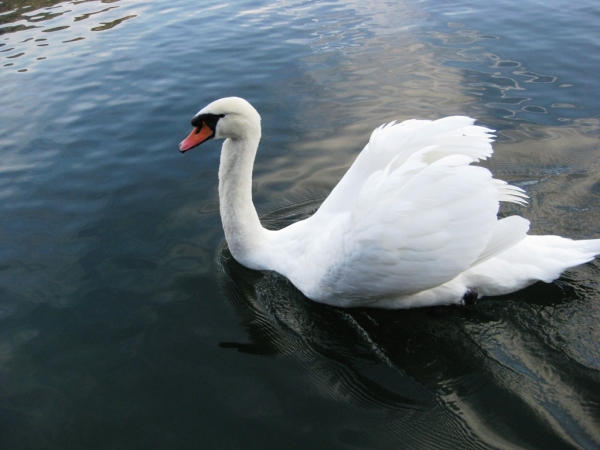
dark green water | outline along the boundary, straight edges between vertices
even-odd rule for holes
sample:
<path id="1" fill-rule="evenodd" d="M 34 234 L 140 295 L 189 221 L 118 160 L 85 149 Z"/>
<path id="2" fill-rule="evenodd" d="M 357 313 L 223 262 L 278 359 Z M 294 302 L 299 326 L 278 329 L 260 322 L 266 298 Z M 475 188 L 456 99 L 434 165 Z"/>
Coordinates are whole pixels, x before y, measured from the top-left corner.
<path id="1" fill-rule="evenodd" d="M 231 95 L 246 97 L 263 116 L 263 138 L 255 169 L 255 201 L 268 227 L 280 227 L 311 213 L 337 182 L 377 125 L 389 121 L 467 113 L 498 132 L 495 157 L 485 164 L 499 177 L 525 188 L 532 199 L 528 208 L 509 206 L 502 213 L 516 212 L 531 220 L 533 232 L 580 238 L 600 237 L 600 6 L 593 2 L 448 1 L 372 2 L 242 0 L 229 4 L 187 1 L 100 1 L 4 0 L 0 10 L 0 449 L 353 449 L 516 448 L 549 449 L 600 447 L 600 263 L 574 268 L 556 282 L 458 309 L 394 311 L 342 310 L 311 303 L 280 276 L 249 271 L 233 261 L 223 241 L 216 193 L 219 143 L 208 144 L 181 157 L 176 146 L 189 133 L 191 116 L 209 101 Z"/>

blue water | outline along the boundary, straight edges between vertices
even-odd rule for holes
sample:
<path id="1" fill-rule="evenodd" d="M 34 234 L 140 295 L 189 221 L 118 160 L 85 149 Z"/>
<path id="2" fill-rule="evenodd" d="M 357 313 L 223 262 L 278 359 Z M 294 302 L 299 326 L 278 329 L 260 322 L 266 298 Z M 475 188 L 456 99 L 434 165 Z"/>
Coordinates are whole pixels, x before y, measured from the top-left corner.
<path id="1" fill-rule="evenodd" d="M 267 227 L 281 227 L 313 212 L 364 146 L 372 129 L 386 121 L 468 114 L 498 132 L 495 157 L 485 164 L 498 176 L 524 188 L 532 198 L 529 207 L 505 206 L 501 214 L 519 213 L 532 221 L 532 232 L 580 238 L 600 237 L 600 32 L 600 6 L 593 1 L 447 1 L 370 2 L 246 0 L 228 4 L 191 1 L 4 1 L 0 3 L 0 442 L 0 449 L 188 449 L 587 448 L 600 447 L 600 293 L 598 261 L 573 269 L 557 281 L 460 309 L 395 311 L 343 310 L 311 303 L 280 276 L 250 271 L 233 261 L 224 243 L 216 194 L 219 142 L 180 155 L 176 146 L 189 133 L 192 114 L 216 98 L 237 94 L 251 101 L 263 117 L 263 137 L 255 168 L 255 202 Z"/>

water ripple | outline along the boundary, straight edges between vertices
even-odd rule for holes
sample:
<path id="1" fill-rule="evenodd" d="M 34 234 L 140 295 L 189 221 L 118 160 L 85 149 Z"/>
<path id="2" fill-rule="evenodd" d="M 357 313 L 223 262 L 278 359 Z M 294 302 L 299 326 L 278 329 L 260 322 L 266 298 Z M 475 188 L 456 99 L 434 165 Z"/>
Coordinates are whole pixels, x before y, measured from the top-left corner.
<path id="1" fill-rule="evenodd" d="M 237 95 L 248 98 L 263 116 L 263 139 L 255 167 L 253 196 L 267 228 L 278 228 L 311 214 L 347 169 L 376 126 L 388 121 L 468 113 L 499 132 L 494 157 L 485 163 L 494 173 L 527 189 L 533 207 L 508 206 L 501 214 L 525 214 L 533 232 L 583 238 L 598 236 L 600 219 L 598 138 L 600 127 L 596 91 L 598 5 L 592 2 L 503 2 L 452 1 L 260 0 L 199 4 L 190 0 L 154 1 L 88 1 L 6 0 L 0 4 L 0 199 L 0 434 L 5 448 L 215 448 L 280 448 L 293 441 L 300 448 L 538 448 L 598 446 L 600 284 L 598 261 L 578 268 L 553 284 L 539 284 L 509 298 L 487 299 L 467 308 L 406 311 L 341 310 L 310 302 L 277 274 L 251 271 L 234 262 L 225 247 L 217 199 L 219 143 L 212 143 L 182 158 L 176 149 L 198 107 L 220 96 Z M 531 9 L 548 19 L 532 21 Z"/>
<path id="2" fill-rule="evenodd" d="M 110 30 L 125 21 L 135 18 L 138 14 L 127 14 L 128 9 L 135 8 L 135 4 L 131 2 L 124 2 L 118 5 L 106 7 L 105 3 L 115 3 L 121 0 L 101 0 L 99 1 L 82 1 L 60 2 L 53 1 L 39 2 L 35 5 L 40 8 L 32 11 L 30 5 L 23 5 L 0 14 L 0 36 L 4 36 L 2 46 L 11 45 L 8 49 L 0 51 L 7 54 L 0 56 L 0 67 L 11 68 L 6 70 L 16 70 L 21 73 L 30 70 L 36 60 L 40 61 L 60 55 L 63 51 L 63 44 L 71 44 L 91 37 L 90 32 L 94 32 Z M 17 63 L 13 59 L 26 56 Z M 0 3 L 0 11 L 5 4 Z"/>

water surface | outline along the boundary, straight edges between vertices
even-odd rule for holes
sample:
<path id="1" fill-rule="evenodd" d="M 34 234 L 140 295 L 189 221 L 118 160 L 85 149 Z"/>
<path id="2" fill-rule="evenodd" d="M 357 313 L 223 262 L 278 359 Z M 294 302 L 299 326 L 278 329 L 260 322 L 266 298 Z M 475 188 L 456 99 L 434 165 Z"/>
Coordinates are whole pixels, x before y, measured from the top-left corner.
<path id="1" fill-rule="evenodd" d="M 593 2 L 520 2 L 508 0 L 486 4 L 469 0 L 388 2 L 244 0 L 228 4 L 121 0 L 56 2 L 12 0 L 0 2 L 0 354 L 0 447 L 26 449 L 215 448 L 232 449 L 299 448 L 597 448 L 600 444 L 600 302 L 597 261 L 570 271 L 553 284 L 538 284 L 521 292 L 458 309 L 397 311 L 343 310 L 311 303 L 280 276 L 249 271 L 233 261 L 223 240 L 216 193 L 219 143 L 208 144 L 181 157 L 176 146 L 190 131 L 189 120 L 198 109 L 216 98 L 235 95 L 249 99 L 263 116 L 263 138 L 255 169 L 255 201 L 266 225 L 276 229 L 312 213 L 346 170 L 375 127 L 389 121 L 467 113 L 498 132 L 495 157 L 484 164 L 498 176 L 524 188 L 532 199 L 528 207 L 505 206 L 502 214 L 520 213 L 532 222 L 532 232 L 583 238 L 600 237 L 599 34 L 600 8 Z"/>

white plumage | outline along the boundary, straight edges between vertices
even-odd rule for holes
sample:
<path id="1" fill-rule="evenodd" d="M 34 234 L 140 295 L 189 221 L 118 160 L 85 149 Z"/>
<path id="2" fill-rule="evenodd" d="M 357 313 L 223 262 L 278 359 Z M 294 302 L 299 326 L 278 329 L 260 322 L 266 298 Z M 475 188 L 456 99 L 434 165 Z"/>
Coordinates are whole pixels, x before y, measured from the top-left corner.
<path id="1" fill-rule="evenodd" d="M 395 309 L 446 304 L 463 304 L 465 295 L 500 295 L 515 291 L 540 280 L 550 283 L 568 268 L 592 260 L 600 251 L 600 240 L 575 241 L 557 236 L 528 236 L 529 221 L 519 216 L 497 219 L 500 200 L 524 204 L 527 197 L 521 189 L 493 178 L 489 170 L 469 164 L 492 156 L 492 130 L 473 125 L 474 120 L 467 117 L 449 117 L 435 121 L 412 120 L 384 125 L 374 130 L 368 143 L 345 175 L 313 216 L 281 230 L 272 231 L 262 228 L 252 201 L 251 186 L 252 167 L 260 139 L 260 116 L 248 102 L 236 97 L 217 100 L 200 111 L 192 120 L 195 129 L 179 148 L 183 152 L 213 137 L 224 138 L 219 171 L 220 209 L 227 241 L 233 256 L 242 264 L 254 269 L 276 271 L 285 276 L 310 299 L 327 304 L 346 307 L 363 306 Z"/>

